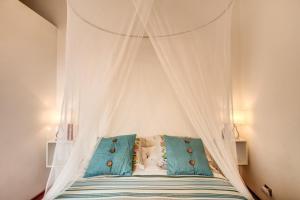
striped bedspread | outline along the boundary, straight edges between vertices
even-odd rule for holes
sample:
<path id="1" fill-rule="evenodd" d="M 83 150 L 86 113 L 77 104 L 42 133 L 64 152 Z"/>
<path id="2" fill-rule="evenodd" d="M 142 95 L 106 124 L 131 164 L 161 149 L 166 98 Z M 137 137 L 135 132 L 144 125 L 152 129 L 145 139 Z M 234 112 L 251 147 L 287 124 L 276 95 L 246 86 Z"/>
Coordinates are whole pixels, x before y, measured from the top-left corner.
<path id="1" fill-rule="evenodd" d="M 108 176 L 97 176 L 95 177 L 78 179 L 68 190 L 56 198 L 59 199 L 93 200 L 114 199 L 152 199 L 150 200 L 159 199 L 205 199 L 209 200 L 224 199 L 231 200 L 244 199 L 227 180 L 220 178 L 196 176 L 134 176 L 130 177 Z"/>

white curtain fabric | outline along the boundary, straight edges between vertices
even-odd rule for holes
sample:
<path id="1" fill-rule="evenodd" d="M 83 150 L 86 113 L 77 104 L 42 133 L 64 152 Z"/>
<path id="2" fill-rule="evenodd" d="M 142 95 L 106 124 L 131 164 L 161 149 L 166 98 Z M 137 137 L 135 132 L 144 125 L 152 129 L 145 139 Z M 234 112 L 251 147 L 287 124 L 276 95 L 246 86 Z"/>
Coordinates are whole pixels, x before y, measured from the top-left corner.
<path id="1" fill-rule="evenodd" d="M 238 169 L 236 158 L 235 139 L 232 133 L 231 116 L 232 107 L 231 90 L 230 48 L 231 30 L 231 7 L 217 20 L 210 24 L 188 33 L 166 37 L 155 37 L 162 32 L 170 32 L 175 29 L 160 9 L 159 5 L 153 4 L 151 15 L 147 21 L 142 20 L 151 41 L 162 64 L 162 66 L 179 101 L 195 131 L 203 141 L 223 173 L 240 192 L 249 198 L 251 197 L 240 176 Z M 137 0 L 133 0 L 137 6 L 140 2 Z"/>
<path id="2" fill-rule="evenodd" d="M 52 199 L 62 192 L 83 173 L 96 143 L 98 138 L 105 135 L 110 127 L 111 120 L 119 104 L 125 89 L 127 80 L 130 73 L 131 67 L 141 41 L 143 37 L 125 37 L 103 32 L 87 23 L 78 17 L 72 7 L 76 1 L 68 1 L 67 39 L 66 46 L 66 64 L 67 69 L 65 83 L 64 101 L 62 106 L 61 121 L 58 136 L 58 142 L 55 151 L 53 164 L 47 185 L 45 199 Z M 129 12 L 120 19 L 119 27 L 122 32 L 129 35 L 134 31 L 137 36 L 144 36 L 144 30 L 139 21 L 133 5 L 128 4 Z M 66 142 L 67 136 L 67 128 L 68 124 L 73 124 L 74 128 L 74 134 L 76 139 L 72 147 Z M 147 14 L 145 10 L 141 13 Z M 71 152 L 68 148 L 72 148 Z"/>
<path id="3" fill-rule="evenodd" d="M 122 133 L 124 122 L 116 120 L 128 88 L 130 75 L 134 74 L 133 65 L 144 35 L 148 36 L 160 61 L 163 70 L 179 104 L 184 112 L 194 131 L 203 141 L 224 174 L 239 191 L 251 200 L 251 196 L 239 175 L 236 162 L 234 137 L 231 131 L 231 109 L 230 44 L 230 9 L 213 22 L 198 29 L 186 33 L 168 37 L 160 35 L 167 35 L 178 29 L 176 23 L 161 9 L 165 7 L 156 1 L 150 0 L 146 1 L 140 0 L 116 1 L 116 5 L 122 10 L 122 17 L 116 18 L 114 22 L 117 23 L 116 29 L 110 33 L 102 29 L 97 23 L 97 19 L 103 18 L 102 13 L 108 12 L 105 6 L 99 6 L 99 1 L 93 0 L 88 1 L 68 0 L 68 9 L 66 55 L 66 64 L 65 85 L 61 117 L 53 164 L 47 185 L 45 199 L 53 199 L 67 188 L 79 177 L 83 174 L 99 138 L 111 134 L 114 130 Z M 73 146 L 66 142 L 68 124 L 73 124 L 73 131 L 75 135 L 75 140 Z M 112 0 L 103 0 L 103 4 L 111 4 Z M 141 121 L 143 116 L 137 116 L 136 120 Z M 132 131 L 137 132 L 136 126 Z M 139 68 L 139 73 L 144 73 Z M 137 131 L 144 130 L 140 127 Z M 94 10 L 94 14 L 89 14 Z M 114 129 L 115 125 L 119 129 Z"/>

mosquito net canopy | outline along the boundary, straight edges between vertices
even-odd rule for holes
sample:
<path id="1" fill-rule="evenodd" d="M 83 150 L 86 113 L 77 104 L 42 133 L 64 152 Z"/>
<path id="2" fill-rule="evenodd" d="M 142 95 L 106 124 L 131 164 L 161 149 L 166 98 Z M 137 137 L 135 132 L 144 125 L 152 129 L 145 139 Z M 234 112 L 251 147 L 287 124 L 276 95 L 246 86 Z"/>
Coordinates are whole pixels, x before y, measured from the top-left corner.
<path id="1" fill-rule="evenodd" d="M 251 197 L 240 176 L 237 167 L 234 137 L 232 133 L 231 112 L 231 75 L 230 62 L 231 12 L 232 0 L 192 0 L 188 1 L 178 0 L 85 0 L 68 0 L 68 9 L 66 55 L 64 78 L 63 82 L 64 88 L 60 124 L 58 129 L 57 140 L 53 163 L 46 190 L 45 199 L 52 199 L 69 187 L 78 177 L 82 176 L 95 147 L 98 137 L 135 133 L 142 136 L 148 136 L 162 134 L 200 137 L 223 173 L 240 192 L 250 199 Z M 75 139 L 72 146 L 67 141 L 68 127 L 71 123 Z"/>

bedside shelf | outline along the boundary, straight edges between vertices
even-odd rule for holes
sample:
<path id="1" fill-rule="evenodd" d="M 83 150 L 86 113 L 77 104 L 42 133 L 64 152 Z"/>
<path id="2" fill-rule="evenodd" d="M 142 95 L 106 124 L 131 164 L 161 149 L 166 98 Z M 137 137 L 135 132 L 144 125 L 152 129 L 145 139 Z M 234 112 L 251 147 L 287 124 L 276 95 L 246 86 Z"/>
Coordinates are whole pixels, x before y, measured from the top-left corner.
<path id="1" fill-rule="evenodd" d="M 52 162 L 53 162 L 53 158 L 56 145 L 56 144 L 61 143 L 61 144 L 65 144 L 65 147 L 66 153 L 70 153 L 73 145 L 74 141 L 59 141 L 49 140 L 51 141 L 47 141 L 46 148 L 46 167 L 49 168 L 53 167 Z M 61 160 L 61 162 L 58 160 L 57 160 L 58 162 L 56 166 L 62 166 L 64 164 L 64 160 Z"/>
<path id="2" fill-rule="evenodd" d="M 241 138 L 237 139 L 236 140 L 236 147 L 237 157 L 238 165 L 248 165 L 248 156 L 247 141 Z"/>

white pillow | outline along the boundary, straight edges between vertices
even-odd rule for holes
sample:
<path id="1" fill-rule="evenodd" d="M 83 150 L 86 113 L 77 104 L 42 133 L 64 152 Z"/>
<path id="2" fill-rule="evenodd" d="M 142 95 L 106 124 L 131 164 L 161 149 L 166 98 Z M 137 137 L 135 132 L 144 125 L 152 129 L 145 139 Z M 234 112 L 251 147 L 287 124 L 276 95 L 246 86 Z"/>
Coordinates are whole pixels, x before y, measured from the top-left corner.
<path id="1" fill-rule="evenodd" d="M 155 136 L 144 138 L 142 143 L 143 147 L 152 147 L 154 146 L 158 148 L 157 151 L 159 158 L 157 161 L 158 166 L 166 170 L 167 168 L 167 163 L 166 146 L 163 137 L 163 135 L 157 135 Z"/>
<path id="2" fill-rule="evenodd" d="M 142 145 L 143 147 L 147 147 L 158 146 L 160 144 L 162 137 L 161 135 L 157 135 L 155 136 L 147 137 L 142 139 Z"/>
<path id="3" fill-rule="evenodd" d="M 163 169 L 159 166 L 160 160 L 162 159 L 160 151 L 160 148 L 157 146 L 154 146 L 150 147 L 142 147 L 142 156 L 144 167 L 143 171 L 142 169 L 135 170 L 133 173 L 133 175 L 167 175 L 167 170 Z"/>
<path id="4" fill-rule="evenodd" d="M 161 167 L 158 165 L 158 161 L 160 160 L 160 155 L 159 148 L 156 146 L 152 146 L 154 147 L 142 147 L 142 157 L 144 165 L 144 167 L 149 169 L 150 168 L 157 169 Z"/>

